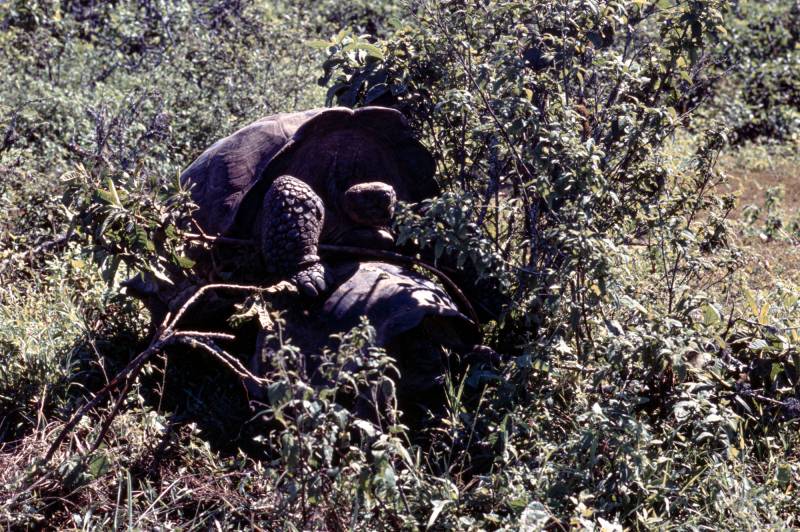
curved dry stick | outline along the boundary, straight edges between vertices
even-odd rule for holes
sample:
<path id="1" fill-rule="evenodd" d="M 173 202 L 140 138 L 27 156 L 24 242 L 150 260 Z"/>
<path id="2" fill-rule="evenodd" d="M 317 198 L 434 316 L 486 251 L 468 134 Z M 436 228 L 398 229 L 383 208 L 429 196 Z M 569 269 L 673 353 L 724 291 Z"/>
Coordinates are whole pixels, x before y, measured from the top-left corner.
<path id="1" fill-rule="evenodd" d="M 399 263 L 405 265 L 416 265 L 426 269 L 438 277 L 465 310 L 469 318 L 477 324 L 480 323 L 474 308 L 468 299 L 453 280 L 448 277 L 445 273 L 434 266 L 420 259 L 395 252 L 350 246 L 345 246 L 329 244 L 319 244 L 320 252 L 341 253 L 384 259 L 388 262 Z M 211 243 L 236 246 L 256 245 L 253 240 L 226 237 L 203 234 L 185 233 L 184 236 L 190 239 L 203 241 Z"/>
<path id="2" fill-rule="evenodd" d="M 297 293 L 296 287 L 287 281 L 283 281 L 267 287 L 262 287 L 250 285 L 241 285 L 220 283 L 205 285 L 192 294 L 182 305 L 174 316 L 165 326 L 164 332 L 172 332 L 190 306 L 195 303 L 206 293 L 213 290 L 239 291 L 253 293 L 265 293 L 269 294 L 288 293 Z"/>
<path id="3" fill-rule="evenodd" d="M 197 240 L 210 243 L 231 245 L 234 246 L 250 246 L 255 244 L 254 240 L 246 239 L 242 239 L 230 237 L 209 235 L 204 233 L 183 233 L 183 236 L 191 240 Z"/>
<path id="4" fill-rule="evenodd" d="M 102 427 L 98 438 L 91 449 L 96 449 L 117 413 L 129 385 L 136 377 L 146 362 L 166 347 L 178 341 L 192 339 L 221 339 L 228 340 L 234 337 L 225 333 L 194 331 L 176 331 L 174 328 L 188 309 L 199 300 L 202 295 L 214 289 L 275 294 L 295 290 L 290 283 L 283 282 L 267 287 L 262 287 L 245 285 L 217 284 L 206 285 L 200 288 L 182 304 L 173 318 L 169 314 L 162 323 L 149 347 L 140 353 L 88 402 L 72 415 L 48 449 L 43 460 L 45 464 L 49 462 L 68 434 L 89 411 L 103 402 L 113 389 L 122 383 L 122 391 L 118 400 Z M 230 361 L 217 354 L 218 358 L 231 367 Z"/>
<path id="5" fill-rule="evenodd" d="M 222 363 L 227 367 L 242 380 L 249 380 L 259 385 L 268 384 L 267 380 L 260 378 L 251 372 L 235 357 L 219 347 L 212 342 L 205 342 L 201 341 L 195 336 L 180 336 L 179 342 L 194 348 L 199 348 L 204 350 Z"/>

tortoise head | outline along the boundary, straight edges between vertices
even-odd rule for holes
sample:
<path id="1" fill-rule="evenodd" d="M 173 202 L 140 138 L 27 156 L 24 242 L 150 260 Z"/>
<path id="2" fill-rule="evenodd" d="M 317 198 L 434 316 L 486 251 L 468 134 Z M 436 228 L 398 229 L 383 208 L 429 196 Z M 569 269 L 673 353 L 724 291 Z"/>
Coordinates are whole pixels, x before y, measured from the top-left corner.
<path id="1" fill-rule="evenodd" d="M 348 188 L 344 193 L 342 207 L 346 214 L 354 223 L 369 227 L 385 227 L 390 225 L 396 205 L 396 193 L 393 187 L 386 183 L 378 181 L 374 182 L 356 184 Z"/>
<path id="2" fill-rule="evenodd" d="M 432 160 L 426 150 L 409 136 L 403 137 L 360 124 L 354 124 L 350 127 L 333 129 L 306 135 L 288 159 L 286 165 L 281 171 L 305 181 L 321 197 L 325 206 L 325 223 L 321 237 L 322 242 L 373 247 L 388 247 L 394 240 L 389 231 L 397 200 L 414 202 L 433 195 L 435 184 L 432 177 Z"/>

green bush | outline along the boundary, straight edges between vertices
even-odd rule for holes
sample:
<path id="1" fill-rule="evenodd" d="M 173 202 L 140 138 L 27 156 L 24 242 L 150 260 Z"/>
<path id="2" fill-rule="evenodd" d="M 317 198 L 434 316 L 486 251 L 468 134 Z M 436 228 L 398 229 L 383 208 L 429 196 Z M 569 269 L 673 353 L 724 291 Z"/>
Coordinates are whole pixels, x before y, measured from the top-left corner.
<path id="1" fill-rule="evenodd" d="M 727 3 L 617 2 L 415 2 L 416 15 L 384 41 L 341 32 L 325 45 L 328 100 L 351 106 L 390 102 L 405 111 L 438 159 L 438 178 L 449 194 L 430 204 L 425 214 L 400 219 L 401 235 L 430 246 L 433 257 L 449 256 L 499 280 L 511 303 L 498 321 L 486 328 L 498 347 L 515 355 L 496 388 L 487 389 L 480 417 L 487 442 L 503 433 L 503 445 L 491 455 L 502 489 L 524 493 L 495 500 L 492 512 L 472 521 L 467 494 L 441 516 L 452 526 L 466 522 L 493 527 L 527 518 L 580 526 L 619 520 L 628 527 L 657 527 L 666 519 L 714 526 L 721 513 L 734 512 L 725 523 L 745 523 L 747 515 L 715 501 L 715 486 L 732 482 L 725 472 L 704 476 L 701 490 L 689 489 L 703 471 L 734 466 L 743 452 L 780 419 L 793 419 L 797 388 L 795 363 L 786 358 L 796 344 L 789 336 L 797 307 L 784 307 L 788 322 L 776 329 L 766 328 L 767 316 L 749 331 L 743 302 L 724 295 L 736 286 L 741 260 L 725 220 L 735 201 L 716 192 L 724 178 L 716 172 L 716 159 L 729 140 L 723 132 L 700 130 L 684 145 L 674 136 L 711 88 L 725 43 Z M 788 351 L 770 358 L 777 379 L 788 379 L 778 395 L 753 396 L 741 383 L 755 377 L 767 330 L 779 330 Z M 761 516 L 770 523 L 791 523 L 792 503 L 765 487 L 765 493 L 782 501 L 779 511 Z M 543 479 L 536 485 L 521 479 Z"/>
<path id="2" fill-rule="evenodd" d="M 319 89 L 314 83 L 314 50 L 304 45 L 329 14 L 295 2 L 273 5 L 249 2 L 31 2 L 7 2 L 1 14 L 0 67 L 4 85 L 0 114 L 0 131 L 4 132 L 1 148 L 4 202 L 15 206 L 0 213 L 0 226 L 10 234 L 26 236 L 19 240 L 3 240 L 2 253 L 10 254 L 42 242 L 54 231 L 66 231 L 69 215 L 54 199 L 65 190 L 58 176 L 74 170 L 79 162 L 95 176 L 111 174 L 128 184 L 140 178 L 173 187 L 178 172 L 211 143 L 245 124 L 267 114 L 315 106 Z"/>
<path id="3" fill-rule="evenodd" d="M 800 7 L 795 0 L 767 1 L 751 0 L 737 3 L 728 17 L 728 30 L 721 40 L 724 54 L 718 69 L 723 77 L 709 105 L 710 109 L 702 113 L 721 122 L 732 131 L 732 141 L 740 143 L 750 140 L 785 140 L 793 138 L 800 130 L 800 52 L 796 44 L 800 38 Z"/>
<path id="4" fill-rule="evenodd" d="M 462 223 L 478 227 L 494 259 L 478 259 L 476 246 L 461 242 L 473 261 L 506 262 L 514 273 L 512 319 L 549 317 L 553 304 L 569 299 L 568 313 L 580 314 L 604 292 L 608 283 L 610 246 L 629 244 L 650 234 L 667 222 L 686 226 L 700 212 L 723 204 L 706 196 L 716 178 L 711 169 L 717 151 L 724 145 L 725 138 L 712 132 L 700 144 L 693 172 L 669 175 L 663 165 L 663 147 L 704 77 L 722 27 L 725 2 L 671 3 L 520 2 L 498 1 L 474 5 L 458 2 L 419 2 L 415 17 L 386 41 L 373 42 L 363 36 L 341 33 L 326 45 L 329 57 L 324 66 L 331 84 L 328 97 L 346 105 L 364 105 L 378 100 L 392 101 L 409 115 L 438 159 L 440 183 L 478 205 Z M 546 332 L 557 342 L 565 334 L 583 336 L 582 319 L 572 319 L 568 330 Z M 433 218 L 415 223 L 428 231 L 439 225 Z M 552 327 L 563 329 L 560 313 Z M 476 264 L 477 271 L 486 271 L 486 264 Z"/>
<path id="5" fill-rule="evenodd" d="M 319 529 L 538 529 L 789 528 L 797 526 L 800 310 L 797 284 L 782 278 L 757 291 L 727 220 L 735 201 L 722 193 L 717 156 L 756 122 L 761 135 L 791 136 L 791 75 L 794 27 L 783 3 L 582 0 L 365 2 L 157 1 L 62 2 L 5 2 L 0 13 L 0 69 L 6 82 L 0 89 L 0 276 L 6 284 L 0 291 L 0 517 L 7 526 Z M 66 420 L 141 349 L 146 312 L 117 294 L 120 279 L 134 271 L 169 277 L 194 273 L 182 224 L 193 206 L 177 185 L 177 172 L 211 142 L 264 114 L 322 105 L 325 100 L 330 103 L 394 105 L 405 113 L 435 156 L 442 196 L 397 213 L 396 233 L 459 280 L 488 316 L 484 338 L 506 357 L 498 368 L 479 366 L 444 383 L 445 410 L 439 421 L 410 434 L 393 406 L 395 363 L 374 345 L 368 323 L 341 337 L 339 349 L 318 354 L 322 373 L 310 376 L 303 355 L 280 334 L 280 317 L 264 306 L 274 323 L 262 411 L 241 423 L 242 383 L 210 357 L 187 349 L 152 358 L 135 381 L 112 390 L 114 400 L 87 413 L 45 467 L 40 461 Z M 755 109 L 762 93 L 770 99 L 763 118 L 737 118 L 736 107 Z M 777 194 L 772 194 L 762 233 L 776 234 Z M 754 84 L 755 68 L 745 67 L 718 81 L 727 65 L 770 64 Z M 378 403 L 382 414 L 356 415 L 365 404 Z M 715 120 L 734 134 L 708 126 Z"/>

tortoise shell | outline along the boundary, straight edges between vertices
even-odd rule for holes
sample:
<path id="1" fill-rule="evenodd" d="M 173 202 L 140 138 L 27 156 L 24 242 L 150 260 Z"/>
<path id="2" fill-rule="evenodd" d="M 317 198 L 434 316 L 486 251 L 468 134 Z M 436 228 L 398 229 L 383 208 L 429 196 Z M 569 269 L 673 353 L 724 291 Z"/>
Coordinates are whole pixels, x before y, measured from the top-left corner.
<path id="1" fill-rule="evenodd" d="M 429 152 L 415 139 L 407 121 L 399 111 L 381 107 L 366 107 L 354 110 L 347 108 L 328 108 L 272 115 L 261 119 L 216 142 L 195 160 L 181 175 L 182 186 L 191 186 L 191 196 L 199 208 L 194 215 L 197 222 L 207 234 L 230 235 L 249 231 L 261 207 L 263 197 L 272 182 L 280 175 L 289 174 L 307 183 L 322 199 L 326 207 L 326 226 L 334 226 L 346 217 L 339 215 L 344 207 L 343 194 L 350 186 L 360 183 L 381 181 L 393 186 L 400 201 L 416 202 L 434 195 L 439 191 L 433 177 L 434 162 Z"/>

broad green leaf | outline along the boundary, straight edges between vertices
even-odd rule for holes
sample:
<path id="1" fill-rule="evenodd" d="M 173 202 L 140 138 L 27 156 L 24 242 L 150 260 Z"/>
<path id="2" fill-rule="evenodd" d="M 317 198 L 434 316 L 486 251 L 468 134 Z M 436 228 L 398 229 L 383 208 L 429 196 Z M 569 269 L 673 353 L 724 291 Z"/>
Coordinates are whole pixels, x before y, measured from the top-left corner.
<path id="1" fill-rule="evenodd" d="M 719 310 L 716 305 L 710 304 L 705 304 L 702 308 L 704 323 L 707 326 L 712 326 L 717 324 L 721 322 L 722 318 L 721 314 Z"/>

